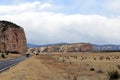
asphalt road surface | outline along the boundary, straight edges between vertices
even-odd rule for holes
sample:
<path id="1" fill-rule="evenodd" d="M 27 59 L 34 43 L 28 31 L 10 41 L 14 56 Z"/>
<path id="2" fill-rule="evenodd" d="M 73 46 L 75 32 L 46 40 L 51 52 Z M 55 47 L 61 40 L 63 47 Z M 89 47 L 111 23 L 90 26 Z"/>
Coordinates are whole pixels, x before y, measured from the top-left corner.
<path id="1" fill-rule="evenodd" d="M 0 72 L 2 72 L 6 70 L 20 62 L 26 59 L 28 57 L 23 56 L 25 57 L 16 58 L 7 60 L 0 60 Z"/>

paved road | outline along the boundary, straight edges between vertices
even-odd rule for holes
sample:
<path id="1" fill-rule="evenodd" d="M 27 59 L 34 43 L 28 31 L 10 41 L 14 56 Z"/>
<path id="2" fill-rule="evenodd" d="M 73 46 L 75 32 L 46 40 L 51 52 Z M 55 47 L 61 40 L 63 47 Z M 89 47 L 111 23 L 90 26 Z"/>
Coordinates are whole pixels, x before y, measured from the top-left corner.
<path id="1" fill-rule="evenodd" d="M 20 62 L 26 59 L 25 55 L 24 57 L 11 59 L 7 60 L 0 60 L 0 72 L 2 72 L 6 70 Z"/>

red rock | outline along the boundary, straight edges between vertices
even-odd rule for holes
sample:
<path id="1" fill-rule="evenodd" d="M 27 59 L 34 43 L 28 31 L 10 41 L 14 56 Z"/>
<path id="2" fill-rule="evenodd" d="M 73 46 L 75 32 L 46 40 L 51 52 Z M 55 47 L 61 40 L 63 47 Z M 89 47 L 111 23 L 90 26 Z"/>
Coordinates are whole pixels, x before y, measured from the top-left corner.
<path id="1" fill-rule="evenodd" d="M 0 21 L 0 50 L 1 52 L 5 52 L 18 53 L 25 54 L 27 49 L 26 41 L 25 32 L 24 34 L 24 29 L 21 27 L 13 23 L 6 21 Z"/>

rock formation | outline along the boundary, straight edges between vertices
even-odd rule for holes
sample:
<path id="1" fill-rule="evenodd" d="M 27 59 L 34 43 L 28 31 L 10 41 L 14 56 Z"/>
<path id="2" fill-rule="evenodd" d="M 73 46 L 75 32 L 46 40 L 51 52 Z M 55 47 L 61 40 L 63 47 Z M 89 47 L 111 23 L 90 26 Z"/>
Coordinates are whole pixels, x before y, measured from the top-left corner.
<path id="1" fill-rule="evenodd" d="M 47 53 L 60 52 L 89 52 L 93 51 L 93 47 L 92 44 L 88 43 L 77 43 L 75 44 L 69 44 L 61 45 L 49 46 L 45 47 L 35 48 L 32 49 L 33 53 L 35 53 L 39 51 L 39 52 L 43 53 Z M 29 48 L 29 50 L 30 50 L 30 49 Z"/>
<path id="2" fill-rule="evenodd" d="M 23 54 L 26 53 L 27 48 L 26 43 L 26 39 L 25 35 L 24 30 L 23 28 L 13 23 L 6 21 L 0 21 L 0 52 L 6 52 L 15 53 L 19 53 Z"/>

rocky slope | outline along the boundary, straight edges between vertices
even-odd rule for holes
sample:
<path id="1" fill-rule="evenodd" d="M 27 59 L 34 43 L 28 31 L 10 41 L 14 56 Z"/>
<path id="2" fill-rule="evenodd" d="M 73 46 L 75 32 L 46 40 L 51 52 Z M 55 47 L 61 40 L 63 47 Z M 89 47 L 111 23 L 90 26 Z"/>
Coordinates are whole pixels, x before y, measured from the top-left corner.
<path id="1" fill-rule="evenodd" d="M 93 51 L 93 48 L 91 44 L 89 43 L 77 43 L 73 44 L 65 44 L 57 45 L 47 46 L 36 48 L 30 48 L 28 49 L 28 53 L 41 53 L 39 52 L 43 53 L 47 53 L 60 52 L 89 52 Z"/>
<path id="2" fill-rule="evenodd" d="M 5 21 L 0 21 L 0 52 L 8 52 L 15 53 L 19 53 L 23 54 L 26 53 L 27 46 L 26 45 L 26 39 L 25 35 L 24 30 L 23 28 L 11 22 Z"/>

